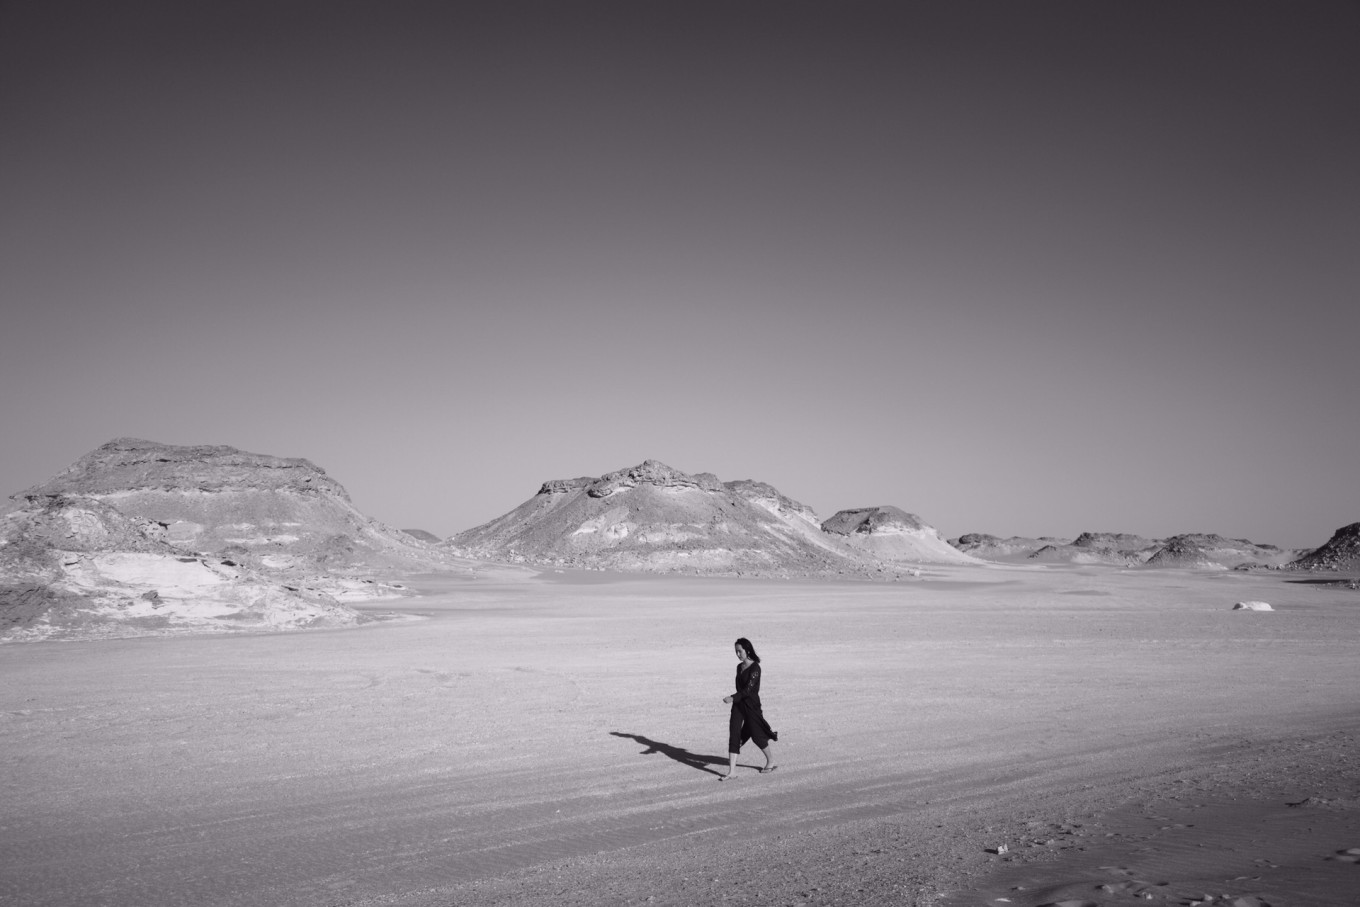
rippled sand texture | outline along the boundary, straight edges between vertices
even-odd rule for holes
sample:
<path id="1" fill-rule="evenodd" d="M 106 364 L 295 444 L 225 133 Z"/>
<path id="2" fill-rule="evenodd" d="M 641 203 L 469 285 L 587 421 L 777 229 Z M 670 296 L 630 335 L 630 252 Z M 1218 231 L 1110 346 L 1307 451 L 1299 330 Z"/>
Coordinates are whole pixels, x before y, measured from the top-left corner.
<path id="1" fill-rule="evenodd" d="M 1326 904 L 1340 883 L 1360 892 L 1357 821 L 1360 600 L 1353 590 L 1292 583 L 1279 575 L 958 567 L 890 585 L 553 575 L 519 584 L 426 579 L 424 598 L 386 605 L 427 619 L 303 633 L 0 646 L 0 905 L 156 905 L 797 904 L 1191 903 Z M 737 783 L 719 784 L 736 636 L 751 637 L 763 657 L 765 713 L 780 734 L 778 773 L 759 776 L 760 754 L 748 745 Z M 1274 612 L 1232 611 L 1241 600 L 1270 601 Z"/>

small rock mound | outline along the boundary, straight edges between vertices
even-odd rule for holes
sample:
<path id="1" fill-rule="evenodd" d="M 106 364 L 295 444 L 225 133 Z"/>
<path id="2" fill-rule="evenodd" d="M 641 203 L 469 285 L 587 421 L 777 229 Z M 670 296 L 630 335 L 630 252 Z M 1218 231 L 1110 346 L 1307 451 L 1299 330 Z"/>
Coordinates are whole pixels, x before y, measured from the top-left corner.
<path id="1" fill-rule="evenodd" d="M 1331 539 L 1324 545 L 1290 562 L 1287 566 L 1291 569 L 1341 571 L 1360 571 L 1360 521 L 1337 529 Z"/>
<path id="2" fill-rule="evenodd" d="M 866 557 L 892 563 L 928 564 L 976 564 L 980 561 L 945 542 L 934 528 L 916 515 L 892 506 L 873 507 L 842 510 L 820 525 L 824 532 L 841 537 L 843 542 Z"/>
<path id="3" fill-rule="evenodd" d="M 436 544 L 441 541 L 439 537 L 425 530 L 419 529 L 403 529 L 402 532 L 420 541 L 430 544 Z"/>
<path id="4" fill-rule="evenodd" d="M 1270 611 L 1274 610 L 1270 604 L 1262 601 L 1245 601 L 1234 604 L 1233 610 Z"/>

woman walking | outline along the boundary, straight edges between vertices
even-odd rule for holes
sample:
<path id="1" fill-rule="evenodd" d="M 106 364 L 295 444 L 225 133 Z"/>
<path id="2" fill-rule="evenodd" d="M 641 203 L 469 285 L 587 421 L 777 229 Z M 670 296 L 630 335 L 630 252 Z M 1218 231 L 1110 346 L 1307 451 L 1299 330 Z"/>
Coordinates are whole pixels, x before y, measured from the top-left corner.
<path id="1" fill-rule="evenodd" d="M 740 662 L 736 674 L 736 692 L 723 700 L 732 706 L 729 727 L 729 767 L 727 773 L 719 775 L 719 780 L 733 779 L 740 748 L 748 740 L 753 740 L 765 755 L 766 765 L 760 769 L 761 774 L 776 770 L 772 744 L 778 738 L 764 718 L 759 694 L 761 674 L 760 659 L 750 641 L 740 637 L 734 644 L 735 653 Z"/>

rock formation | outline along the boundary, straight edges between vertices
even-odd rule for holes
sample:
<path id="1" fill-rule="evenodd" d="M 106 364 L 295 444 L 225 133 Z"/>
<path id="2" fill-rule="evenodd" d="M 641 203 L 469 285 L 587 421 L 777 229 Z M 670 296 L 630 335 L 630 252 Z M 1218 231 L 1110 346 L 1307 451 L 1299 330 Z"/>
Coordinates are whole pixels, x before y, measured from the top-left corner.
<path id="1" fill-rule="evenodd" d="M 1247 564 L 1277 564 L 1287 558 L 1287 554 L 1274 546 L 1256 544 L 1245 539 L 1228 539 L 1216 534 L 1193 533 L 1178 535 L 1166 540 L 1145 562 L 1146 567 L 1159 568 L 1171 567 L 1215 570 L 1228 569 Z"/>
<path id="2" fill-rule="evenodd" d="M 844 543 L 868 558 L 889 562 L 907 564 L 979 564 L 980 560 L 951 546 L 940 537 L 937 531 L 916 515 L 891 506 L 882 506 L 841 511 L 821 524 L 821 530 L 841 537 Z"/>
<path id="3" fill-rule="evenodd" d="M 403 529 L 402 532 L 422 542 L 429 544 L 438 544 L 441 540 L 439 537 L 427 531 L 420 529 Z"/>
<path id="4" fill-rule="evenodd" d="M 1235 603 L 1232 610 L 1264 611 L 1273 611 L 1274 609 L 1269 603 L 1262 601 L 1254 600 L 1252 601 L 1243 601 Z"/>
<path id="5" fill-rule="evenodd" d="M 1161 540 L 1128 533 L 1087 531 L 1068 541 L 1047 537 L 1035 539 L 1017 537 L 1006 539 L 984 534 L 968 534 L 951 541 L 954 547 L 985 560 L 1078 565 L 1102 565 L 1128 568 L 1138 566 L 1201 569 L 1248 569 L 1256 567 L 1278 567 L 1291 557 L 1292 553 L 1270 545 L 1253 543 L 1244 539 L 1229 539 L 1213 534 L 1184 534 Z"/>
<path id="6" fill-rule="evenodd" d="M 165 541 L 165 526 L 159 522 L 128 516 L 93 497 L 46 495 L 0 517 L 0 639 L 17 640 L 106 637 L 208 630 L 285 629 L 356 624 L 364 619 L 321 589 L 283 583 L 229 558 L 189 555 Z"/>
<path id="7" fill-rule="evenodd" d="M 1337 529 L 1330 540 L 1322 546 L 1288 563 L 1287 567 L 1291 569 L 1339 571 L 1350 572 L 1360 572 L 1360 521 Z"/>
<path id="8" fill-rule="evenodd" d="M 779 574 L 789 570 L 834 571 L 847 560 L 833 545 L 817 542 L 818 528 L 808 509 L 758 482 L 724 484 L 709 473 L 687 474 L 652 459 L 600 477 L 545 481 L 535 496 L 501 517 L 447 539 L 445 545 L 463 555 L 542 565 L 574 566 L 628 571 Z"/>
<path id="9" fill-rule="evenodd" d="M 1026 559 L 1037 551 L 1046 547 L 1068 545 L 1068 541 L 1052 537 L 1033 538 L 1014 536 L 1004 539 L 997 536 L 983 533 L 969 533 L 954 539 L 949 540 L 949 544 L 960 551 L 980 559 L 992 561 L 1018 561 Z"/>
<path id="10" fill-rule="evenodd" d="M 777 576 L 842 575 L 871 576 L 897 573 L 894 564 L 846 542 L 844 534 L 824 532 L 814 511 L 767 484 L 749 479 L 724 483 L 710 473 L 687 474 L 652 459 L 597 478 L 586 477 L 545 482 L 533 498 L 501 517 L 447 539 L 444 545 L 467 556 L 534 564 L 634 571 Z"/>
<path id="11" fill-rule="evenodd" d="M 197 629 L 283 628 L 356 623 L 361 617 L 338 603 L 401 595 L 401 585 L 380 580 L 384 574 L 467 567 L 446 551 L 362 516 L 352 505 L 344 488 L 307 460 L 258 455 L 223 446 L 177 446 L 133 439 L 117 439 L 89 453 L 50 481 L 12 496 L 14 503 L 0 519 L 0 618 L 12 638 L 169 632 Z"/>
<path id="12" fill-rule="evenodd" d="M 1050 563 L 1067 563 L 1083 565 L 1104 565 L 1126 567 L 1142 564 L 1161 546 L 1161 542 L 1126 533 L 1102 532 L 1083 532 L 1070 543 L 1056 543 L 1044 546 L 1030 555 L 1031 560 Z"/>
<path id="13" fill-rule="evenodd" d="M 365 516 L 353 507 L 345 488 L 308 460 L 252 454 L 228 446 L 178 446 L 122 437 L 99 447 L 46 483 L 12 496 L 24 506 L 34 506 L 51 497 L 88 497 L 108 504 L 125 515 L 161 523 L 165 541 L 183 551 L 223 556 L 256 568 L 311 574 L 368 575 L 375 571 L 436 569 L 444 558 L 444 552 Z"/>

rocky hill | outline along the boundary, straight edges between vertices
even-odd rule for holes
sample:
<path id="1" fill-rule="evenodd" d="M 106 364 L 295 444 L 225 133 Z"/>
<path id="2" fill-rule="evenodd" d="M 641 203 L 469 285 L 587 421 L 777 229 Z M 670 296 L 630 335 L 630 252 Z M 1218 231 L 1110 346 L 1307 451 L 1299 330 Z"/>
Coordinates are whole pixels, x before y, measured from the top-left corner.
<path id="1" fill-rule="evenodd" d="M 308 460 L 256 455 L 225 446 L 175 446 L 124 437 L 96 449 L 47 482 L 18 493 L 0 521 L 0 618 L 11 638 L 163 632 L 208 628 L 277 628 L 354 623 L 361 618 L 340 603 L 401 595 L 402 587 L 383 578 L 409 572 L 468 568 L 446 550 L 367 518 L 354 508 L 345 489 Z"/>
<path id="2" fill-rule="evenodd" d="M 1288 563 L 1287 567 L 1291 569 L 1360 572 L 1360 521 L 1338 529 L 1326 544 Z"/>
<path id="3" fill-rule="evenodd" d="M 223 556 L 255 568 L 303 574 L 360 575 L 382 572 L 435 569 L 449 561 L 444 550 L 366 517 L 353 506 L 345 488 L 308 460 L 255 454 L 224 446 L 178 446 L 122 437 L 99 447 L 47 482 L 12 496 L 23 506 L 38 506 L 52 497 L 85 497 L 106 503 L 126 515 L 162 524 L 165 541 L 181 551 Z"/>
<path id="4" fill-rule="evenodd" d="M 821 525 L 821 531 L 839 536 L 844 544 L 869 559 L 910 565 L 929 564 L 980 564 L 980 560 L 957 549 L 941 539 L 937 531 L 918 516 L 891 506 L 841 510 Z"/>
<path id="5" fill-rule="evenodd" d="M 1167 540 L 1144 561 L 1145 566 L 1155 568 L 1229 569 L 1246 565 L 1277 566 L 1288 559 L 1289 554 L 1272 545 L 1259 545 L 1245 539 L 1228 539 L 1216 534 L 1191 533 L 1174 536 Z"/>
<path id="6" fill-rule="evenodd" d="M 130 517 L 93 497 L 46 495 L 0 517 L 0 638 L 6 641 L 143 635 L 205 630 L 253 630 L 352 625 L 365 619 L 339 602 L 325 590 L 304 585 L 290 585 L 228 558 L 186 554 L 165 540 L 166 526 L 156 521 Z"/>
<path id="7" fill-rule="evenodd" d="M 845 534 L 824 532 L 815 512 L 765 483 L 749 480 L 723 482 L 710 473 L 687 474 L 652 459 L 639 465 L 603 475 L 545 482 L 533 498 L 501 517 L 445 540 L 446 547 L 467 556 L 523 563 L 646 572 L 776 576 L 842 575 L 872 576 L 898 572 L 899 563 L 880 558 L 846 541 Z"/>

